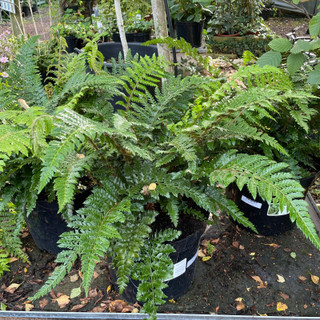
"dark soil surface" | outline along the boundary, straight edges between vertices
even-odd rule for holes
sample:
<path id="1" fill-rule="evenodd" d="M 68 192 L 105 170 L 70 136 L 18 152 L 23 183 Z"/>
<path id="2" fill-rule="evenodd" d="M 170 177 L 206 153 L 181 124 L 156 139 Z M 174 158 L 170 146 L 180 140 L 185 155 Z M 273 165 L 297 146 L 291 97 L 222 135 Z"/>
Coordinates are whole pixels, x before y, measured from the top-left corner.
<path id="1" fill-rule="evenodd" d="M 267 237 L 256 235 L 241 229 L 227 219 L 223 219 L 217 226 L 211 226 L 202 240 L 198 258 L 196 262 L 196 272 L 194 282 L 190 291 L 175 301 L 171 301 L 160 308 L 160 312 L 187 313 L 215 313 L 220 314 L 314 316 L 320 316 L 320 288 L 318 283 L 320 275 L 319 253 L 303 235 L 300 231 L 295 228 L 279 236 Z M 72 290 L 80 287 L 81 279 L 80 266 L 76 263 L 68 276 L 49 294 L 38 301 L 31 302 L 27 299 L 38 290 L 55 267 L 54 256 L 39 250 L 35 245 L 30 235 L 25 230 L 23 240 L 30 258 L 30 264 L 15 261 L 11 263 L 11 271 L 4 274 L 0 281 L 0 301 L 7 305 L 7 310 L 77 311 L 104 312 L 137 312 L 140 308 L 139 304 L 127 304 L 117 293 L 109 275 L 107 261 L 103 260 L 97 266 L 89 296 L 85 298 L 83 290 L 79 296 L 69 300 Z M 208 241 L 214 246 L 214 251 L 210 259 L 206 248 Z M 14 284 L 20 285 L 17 289 Z"/>

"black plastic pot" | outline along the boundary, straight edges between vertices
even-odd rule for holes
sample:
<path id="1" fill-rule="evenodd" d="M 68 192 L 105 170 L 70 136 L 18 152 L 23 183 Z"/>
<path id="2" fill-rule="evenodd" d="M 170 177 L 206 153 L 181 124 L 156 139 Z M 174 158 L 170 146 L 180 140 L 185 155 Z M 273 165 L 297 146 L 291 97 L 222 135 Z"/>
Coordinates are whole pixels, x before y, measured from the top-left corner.
<path id="1" fill-rule="evenodd" d="M 57 201 L 50 202 L 44 201 L 38 201 L 36 207 L 30 214 L 31 215 L 25 217 L 28 228 L 34 241 L 39 249 L 44 250 L 52 254 L 58 254 L 62 249 L 58 247 L 57 242 L 61 234 L 68 230 L 67 224 L 63 219 L 61 214 L 58 214 L 58 205 Z"/>
<path id="2" fill-rule="evenodd" d="M 200 239 L 205 229 L 205 223 L 199 223 L 199 229 L 185 238 L 174 242 L 172 244 L 176 251 L 170 255 L 170 257 L 174 264 L 174 275 L 175 277 L 167 281 L 168 287 L 163 290 L 168 300 L 173 299 L 177 299 L 186 293 L 192 285 L 195 269 L 195 262 L 197 258 Z M 131 303 L 137 302 L 136 298 L 137 288 L 140 282 L 131 280 L 130 281 L 127 287 L 124 291 L 122 295 L 124 299 Z M 116 274 L 115 270 L 110 268 L 110 274 L 114 282 L 116 279 Z"/>
<path id="3" fill-rule="evenodd" d="M 67 46 L 66 51 L 69 53 L 73 53 L 76 47 L 77 49 L 78 45 L 78 38 L 77 38 L 74 36 L 66 36 L 65 39 L 67 43 L 68 47 Z"/>
<path id="4" fill-rule="evenodd" d="M 121 43 L 107 42 L 109 43 L 98 43 L 98 50 L 103 54 L 104 58 L 104 67 L 110 72 L 112 72 L 112 63 L 106 62 L 112 58 L 117 59 L 121 51 L 123 57 L 123 52 Z M 141 45 L 141 43 L 128 43 L 128 46 L 131 51 L 132 56 L 137 54 L 140 56 L 149 56 L 158 55 L 157 46 L 154 45 L 146 46 Z M 113 106 L 115 111 L 119 110 L 124 108 L 116 103 L 121 100 L 123 101 L 122 97 L 116 97 L 109 101 Z M 147 87 L 148 91 L 152 94 L 154 93 L 154 87 Z"/>
<path id="5" fill-rule="evenodd" d="M 150 40 L 150 32 L 142 32 L 140 33 L 126 33 L 126 36 L 127 42 L 135 42 L 142 43 L 147 41 Z M 119 33 L 113 33 L 112 38 L 113 41 L 116 42 L 120 42 L 120 37 Z"/>
<path id="6" fill-rule="evenodd" d="M 26 17 L 30 16 L 31 12 L 30 13 L 30 9 L 28 5 L 23 5 L 22 8 L 22 12 L 24 16 L 25 17 Z"/>
<path id="7" fill-rule="evenodd" d="M 203 28 L 204 22 L 194 22 L 176 21 L 175 24 L 178 39 L 183 38 L 188 42 L 194 47 L 200 47 L 201 45 Z"/>
<path id="8" fill-rule="evenodd" d="M 291 220 L 289 214 L 286 210 L 280 212 L 278 207 L 271 206 L 258 195 L 256 199 L 254 199 L 245 186 L 241 191 L 237 189 L 236 192 L 236 203 L 238 207 L 245 215 L 255 226 L 259 234 L 267 236 L 276 235 L 282 234 L 282 233 L 292 229 L 295 224 Z M 316 178 L 318 174 L 305 178 L 299 180 L 300 184 L 304 187 L 305 191 L 305 196 L 312 184 Z"/>

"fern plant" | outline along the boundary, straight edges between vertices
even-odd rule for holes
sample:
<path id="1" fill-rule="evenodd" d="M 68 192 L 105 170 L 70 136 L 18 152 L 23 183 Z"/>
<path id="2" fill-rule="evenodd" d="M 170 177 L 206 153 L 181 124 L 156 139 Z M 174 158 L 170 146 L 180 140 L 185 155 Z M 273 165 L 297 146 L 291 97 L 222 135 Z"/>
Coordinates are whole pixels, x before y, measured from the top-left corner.
<path id="1" fill-rule="evenodd" d="M 254 198 L 258 193 L 266 200 L 288 208 L 291 218 L 320 250 L 320 242 L 303 200 L 302 187 L 293 177 L 286 163 L 278 163 L 264 156 L 254 154 L 251 149 L 251 143 L 257 143 L 283 154 L 288 154 L 283 146 L 265 131 L 259 120 L 273 117 L 276 103 L 287 103 L 289 97 L 282 87 L 267 84 L 277 75 L 277 70 L 264 70 L 264 80 L 250 79 L 251 86 L 245 86 L 239 81 L 228 83 L 223 78 L 194 76 L 176 78 L 165 72 L 168 63 L 160 57 L 144 58 L 132 62 L 125 72 L 117 77 L 99 71 L 95 74 L 85 74 L 84 55 L 71 62 L 71 68 L 79 62 L 79 74 L 70 76 L 52 96 L 46 96 L 40 104 L 34 104 L 31 100 L 17 101 L 17 88 L 9 87 L 13 106 L 7 108 L 1 113 L 0 140 L 9 137 L 15 143 L 0 145 L 3 162 L 0 182 L 8 203 L 13 200 L 21 212 L 33 210 L 38 194 L 45 190 L 50 194 L 55 194 L 59 204 L 59 211 L 65 213 L 70 230 L 61 235 L 59 245 L 62 250 L 57 257 L 58 266 L 41 289 L 30 300 L 37 299 L 51 291 L 71 269 L 75 261 L 80 257 L 84 291 L 88 294 L 96 263 L 106 255 L 111 258 L 113 266 L 117 268 L 117 283 L 122 293 L 130 279 L 139 279 L 137 298 L 145 304 L 143 309 L 152 319 L 156 317 L 157 306 L 165 302 L 164 288 L 173 271 L 170 253 L 174 250 L 169 242 L 180 236 L 180 221 L 185 220 L 191 224 L 191 215 L 206 221 L 207 215 L 203 212 L 210 212 L 217 217 L 221 209 L 237 221 L 254 230 L 256 229 L 231 200 L 226 198 L 224 189 L 233 182 L 241 189 L 246 185 Z M 90 193 L 82 208 L 73 214 L 72 205 L 79 186 L 84 180 Z M 123 108 L 113 113 L 108 106 L 107 97 L 116 94 L 119 85 L 125 94 L 121 103 Z M 29 183 L 28 187 L 15 180 L 21 171 Z M 165 217 L 169 225 L 161 229 L 156 222 Z M 147 85 L 155 87 L 154 96 L 145 89 Z M 210 69 L 209 61 L 197 59 Z M 178 41 L 161 40 L 178 46 Z M 192 50 L 185 44 L 181 44 L 187 51 Z M 252 79 L 257 74 L 257 70 L 252 70 Z M 237 76 L 244 78 L 242 70 Z M 84 86 L 72 85 L 78 82 Z"/>

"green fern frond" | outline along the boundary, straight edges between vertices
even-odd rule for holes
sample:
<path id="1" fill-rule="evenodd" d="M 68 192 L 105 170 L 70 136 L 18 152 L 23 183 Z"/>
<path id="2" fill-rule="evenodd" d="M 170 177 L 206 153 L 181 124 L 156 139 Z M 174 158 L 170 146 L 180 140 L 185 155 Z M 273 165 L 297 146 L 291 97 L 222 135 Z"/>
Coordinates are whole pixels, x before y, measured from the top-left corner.
<path id="1" fill-rule="evenodd" d="M 9 265 L 10 259 L 8 256 L 8 254 L 4 252 L 4 251 L 0 249 L 0 279 L 5 271 L 9 271 L 10 269 Z"/>
<path id="2" fill-rule="evenodd" d="M 30 37 L 26 42 L 20 49 L 14 60 L 10 65 L 8 72 L 12 91 L 17 98 L 22 98 L 26 101 L 28 105 L 32 105 L 41 106 L 45 105 L 48 100 L 47 96 L 41 82 L 41 78 L 37 67 L 36 52 L 36 46 L 38 42 L 39 37 Z"/>
<path id="3" fill-rule="evenodd" d="M 83 231 L 80 239 L 83 281 L 83 286 L 87 295 L 96 263 L 100 258 L 104 256 L 108 249 L 110 244 L 110 240 L 121 237 L 117 229 L 113 224 L 117 222 L 124 222 L 125 219 L 124 212 L 130 211 L 130 201 L 127 197 L 119 201 L 117 200 L 114 194 L 114 190 L 109 190 L 110 186 L 106 186 L 106 188 L 99 188 L 94 190 L 92 194 L 85 202 L 86 206 L 85 208 L 78 210 L 80 214 L 85 216 L 85 223 L 82 228 Z"/>
<path id="4" fill-rule="evenodd" d="M 77 148 L 82 144 L 85 143 L 87 138 L 94 139 L 97 133 L 101 133 L 101 128 L 100 124 L 88 119 L 73 111 L 67 109 L 57 115 L 57 119 L 61 121 L 56 123 L 57 131 L 57 139 L 50 142 L 43 159 L 43 167 L 41 173 L 40 183 L 38 192 L 41 192 L 45 186 L 51 179 L 63 162 L 68 154 Z"/>
<path id="5" fill-rule="evenodd" d="M 235 182 L 241 191 L 246 184 L 254 199 L 258 194 L 269 203 L 276 203 L 282 211 L 285 207 L 290 214 L 291 221 L 297 221 L 297 225 L 316 247 L 320 249 L 320 240 L 310 219 L 308 212 L 306 203 L 303 199 L 303 189 L 299 183 L 293 179 L 292 175 L 283 171 L 288 165 L 284 163 L 277 163 L 259 155 L 251 155 L 230 153 L 222 156 L 218 162 L 210 175 L 211 184 L 216 182 L 225 187 L 227 187 L 230 183 Z"/>
<path id="6" fill-rule="evenodd" d="M 20 130 L 19 128 L 9 125 L 0 125 L 0 152 L 11 156 L 13 153 L 18 154 L 20 153 L 27 156 L 31 147 L 30 139 L 28 135 L 28 130 L 26 129 Z"/>

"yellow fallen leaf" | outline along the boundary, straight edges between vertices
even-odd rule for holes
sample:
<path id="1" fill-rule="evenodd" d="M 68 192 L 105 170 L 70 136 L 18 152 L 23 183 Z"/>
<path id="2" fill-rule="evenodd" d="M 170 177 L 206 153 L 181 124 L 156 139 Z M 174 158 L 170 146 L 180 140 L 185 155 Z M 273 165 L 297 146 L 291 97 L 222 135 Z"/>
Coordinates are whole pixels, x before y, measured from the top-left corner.
<path id="1" fill-rule="evenodd" d="M 131 312 L 134 313 L 139 313 L 139 309 L 135 308 L 134 309 L 133 308 Z"/>
<path id="2" fill-rule="evenodd" d="M 170 299 L 169 302 L 173 304 L 175 304 L 176 303 L 174 299 Z"/>
<path id="3" fill-rule="evenodd" d="M 109 285 L 107 288 L 107 294 L 111 291 L 112 287 L 112 285 Z"/>
<path id="4" fill-rule="evenodd" d="M 24 268 L 24 273 L 27 273 L 28 271 L 28 269 L 26 268 Z"/>
<path id="5" fill-rule="evenodd" d="M 278 280 L 277 278 L 277 282 L 282 283 L 286 282 L 285 281 L 285 278 L 282 276 L 278 274 L 277 273 Z"/>
<path id="6" fill-rule="evenodd" d="M 33 309 L 34 307 L 34 305 L 27 303 L 25 305 L 25 311 L 29 311 Z"/>
<path id="7" fill-rule="evenodd" d="M 284 311 L 288 309 L 288 306 L 287 305 L 280 302 L 278 302 L 277 305 L 277 311 Z"/>
<path id="8" fill-rule="evenodd" d="M 157 186 L 156 183 L 151 183 L 148 187 L 149 190 L 152 191 L 156 190 Z"/>
<path id="9" fill-rule="evenodd" d="M 318 285 L 319 283 L 319 277 L 315 275 L 311 275 L 311 279 L 314 284 Z"/>
<path id="10" fill-rule="evenodd" d="M 203 263 L 204 262 L 207 261 L 211 259 L 211 256 L 206 256 L 202 258 Z"/>
<path id="11" fill-rule="evenodd" d="M 63 295 L 61 296 L 55 300 L 58 304 L 60 308 L 64 308 L 68 303 L 69 305 L 70 299 L 70 297 L 66 295 Z"/>
<path id="12" fill-rule="evenodd" d="M 11 285 L 7 287 L 4 291 L 5 291 L 9 293 L 13 293 L 19 288 L 21 284 L 13 283 Z"/>

